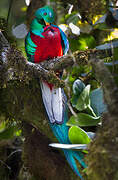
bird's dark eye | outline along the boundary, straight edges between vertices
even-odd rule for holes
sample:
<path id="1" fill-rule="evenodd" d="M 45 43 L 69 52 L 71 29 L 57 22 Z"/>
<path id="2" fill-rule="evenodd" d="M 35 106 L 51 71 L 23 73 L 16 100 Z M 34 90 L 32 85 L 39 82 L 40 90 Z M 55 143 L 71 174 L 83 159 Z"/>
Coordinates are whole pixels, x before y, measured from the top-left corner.
<path id="1" fill-rule="evenodd" d="M 45 12 L 44 15 L 45 16 L 48 14 Z"/>

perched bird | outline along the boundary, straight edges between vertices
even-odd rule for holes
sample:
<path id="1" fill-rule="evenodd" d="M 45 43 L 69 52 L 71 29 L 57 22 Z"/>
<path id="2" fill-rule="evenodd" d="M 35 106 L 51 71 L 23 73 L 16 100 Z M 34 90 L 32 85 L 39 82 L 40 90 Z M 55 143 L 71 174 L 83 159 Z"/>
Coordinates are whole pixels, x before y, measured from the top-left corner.
<path id="1" fill-rule="evenodd" d="M 29 61 L 35 63 L 39 63 L 53 58 L 56 57 L 65 55 L 68 51 L 69 47 L 69 44 L 66 36 L 64 32 L 57 26 L 53 24 L 54 20 L 54 13 L 53 9 L 49 6 L 45 6 L 41 8 L 40 8 L 36 11 L 34 15 L 35 17 L 32 22 L 30 26 L 30 30 L 27 35 L 26 38 L 25 44 L 27 56 Z M 53 84 L 49 84 L 49 83 L 42 80 L 40 80 L 40 82 L 42 97 L 46 112 L 49 120 L 50 126 L 51 127 L 54 134 L 60 143 L 65 144 L 71 144 L 68 137 L 68 131 L 69 129 L 67 125 L 66 127 L 66 123 L 68 120 L 67 109 L 67 101 L 66 97 L 62 88 L 55 88 Z M 68 162 L 76 174 L 82 179 L 84 179 L 83 178 L 79 172 L 76 164 L 75 159 L 77 159 L 84 169 L 86 166 L 83 160 L 83 153 L 72 150 L 63 149 L 65 155 Z"/>

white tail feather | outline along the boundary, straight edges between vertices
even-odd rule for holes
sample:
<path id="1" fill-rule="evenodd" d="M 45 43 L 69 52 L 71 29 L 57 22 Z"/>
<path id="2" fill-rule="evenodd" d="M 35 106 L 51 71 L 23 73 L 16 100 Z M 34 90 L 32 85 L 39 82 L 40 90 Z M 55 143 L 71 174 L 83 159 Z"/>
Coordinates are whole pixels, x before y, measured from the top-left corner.
<path id="1" fill-rule="evenodd" d="M 52 107 L 54 118 L 56 121 L 61 123 L 62 122 L 63 114 L 63 110 L 62 99 L 62 95 L 61 88 L 56 88 L 58 89 L 53 89 L 52 92 Z"/>
<path id="2" fill-rule="evenodd" d="M 61 88 L 55 88 L 57 89 L 53 88 L 52 91 L 50 88 L 45 82 L 41 81 L 40 84 L 42 93 L 42 97 L 44 105 L 50 121 L 52 123 L 56 123 L 54 122 L 61 124 L 61 123 L 63 120 L 63 98 L 61 90 Z"/>

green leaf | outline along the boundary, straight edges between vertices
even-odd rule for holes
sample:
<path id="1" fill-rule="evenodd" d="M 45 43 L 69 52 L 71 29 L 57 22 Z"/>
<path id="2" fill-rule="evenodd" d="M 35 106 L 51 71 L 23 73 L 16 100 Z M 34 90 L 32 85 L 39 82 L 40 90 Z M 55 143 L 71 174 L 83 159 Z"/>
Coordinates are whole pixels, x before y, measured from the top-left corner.
<path id="1" fill-rule="evenodd" d="M 71 116 L 71 117 L 67 123 L 68 126 L 73 126 L 74 125 L 83 127 L 90 126 L 94 126 L 98 125 L 99 122 L 100 124 L 100 116 L 96 117 L 92 116 L 88 114 L 83 113 L 79 113 L 79 114 L 76 115 L 78 116 Z"/>
<path id="2" fill-rule="evenodd" d="M 90 126 L 94 126 L 98 125 L 98 124 L 100 121 L 100 115 L 99 117 L 95 117 L 88 114 L 83 113 L 79 113 L 79 114 L 76 115 L 78 116 L 71 116 L 71 117 L 67 123 L 68 126 L 73 126 L 74 125 L 83 127 Z"/>
<path id="3" fill-rule="evenodd" d="M 22 130 L 20 130 L 22 129 L 18 130 L 15 132 L 15 136 L 21 136 Z"/>
<path id="4" fill-rule="evenodd" d="M 4 122 L 3 120 L 0 124 L 0 134 L 3 130 L 4 132 L 4 130 L 6 126 L 5 120 Z"/>
<path id="5" fill-rule="evenodd" d="M 75 107 L 78 101 L 78 95 L 73 95 L 71 99 L 72 106 Z"/>
<path id="6" fill-rule="evenodd" d="M 91 104 L 91 108 L 92 107 L 97 116 L 100 116 L 102 113 L 107 111 L 107 108 L 105 104 L 104 105 L 103 96 L 103 92 L 101 88 L 98 88 L 94 90 L 90 93 Z"/>
<path id="7" fill-rule="evenodd" d="M 94 111 L 90 104 L 87 106 L 86 112 L 90 115 L 96 117 L 97 117 L 97 116 Z"/>
<path id="8" fill-rule="evenodd" d="M 6 139 L 10 139 L 13 138 L 15 130 L 15 127 L 13 126 L 11 127 L 7 127 L 4 131 L 0 132 L 0 140 Z"/>
<path id="9" fill-rule="evenodd" d="M 78 12 L 74 11 L 70 14 L 66 14 L 65 19 L 67 24 L 72 23 L 76 24 L 80 18 L 79 19 Z"/>
<path id="10" fill-rule="evenodd" d="M 79 42 L 81 46 L 81 50 L 89 49 L 90 48 L 94 48 L 96 46 L 96 42 L 93 36 L 88 34 L 82 34 L 80 38 L 79 36 Z"/>
<path id="11" fill-rule="evenodd" d="M 73 83 L 75 81 L 76 77 L 73 77 L 71 73 L 69 76 L 69 82 Z"/>
<path id="12" fill-rule="evenodd" d="M 85 131 L 79 127 L 75 126 L 72 126 L 69 130 L 69 138 L 72 144 L 89 144 L 91 140 Z"/>
<path id="13" fill-rule="evenodd" d="M 76 107 L 77 110 L 81 111 L 85 110 L 88 106 L 89 104 L 90 106 L 90 85 L 87 85 L 84 89 L 80 95 L 78 99 L 78 101 L 75 107 Z"/>
<path id="14" fill-rule="evenodd" d="M 72 51 L 73 52 L 77 50 L 82 50 L 91 49 L 96 47 L 96 42 L 94 37 L 90 35 L 86 34 L 79 34 L 81 35 L 75 38 L 77 39 L 73 38 L 70 37 L 69 40 L 70 47 Z"/>
<path id="15" fill-rule="evenodd" d="M 73 93 L 76 95 L 80 95 L 80 94 L 83 90 L 85 87 L 85 85 L 81 80 L 77 79 L 73 84 Z"/>
<path id="16" fill-rule="evenodd" d="M 94 25 L 93 29 L 94 27 L 94 29 L 105 30 L 109 30 L 110 28 L 105 24 L 107 23 L 101 23 Z"/>
<path id="17" fill-rule="evenodd" d="M 74 81 L 73 86 L 73 95 L 71 101 L 71 102 L 73 106 L 74 108 L 77 103 L 79 97 L 81 93 L 85 87 L 85 85 L 81 80 L 77 79 L 78 80 Z"/>

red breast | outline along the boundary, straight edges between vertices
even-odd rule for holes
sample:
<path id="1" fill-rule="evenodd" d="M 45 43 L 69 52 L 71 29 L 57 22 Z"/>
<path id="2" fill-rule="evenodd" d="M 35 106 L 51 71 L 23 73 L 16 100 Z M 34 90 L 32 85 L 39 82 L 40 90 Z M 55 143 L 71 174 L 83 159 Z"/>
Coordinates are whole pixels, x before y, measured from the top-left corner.
<path id="1" fill-rule="evenodd" d="M 34 63 L 38 63 L 42 61 L 51 59 L 58 56 L 62 56 L 63 54 L 61 42 L 61 38 L 59 29 L 55 27 L 51 26 L 47 26 L 44 28 L 44 32 L 41 34 L 45 37 L 43 38 L 41 37 L 32 33 L 31 34 L 31 38 L 32 40 L 37 46 L 34 57 Z"/>

